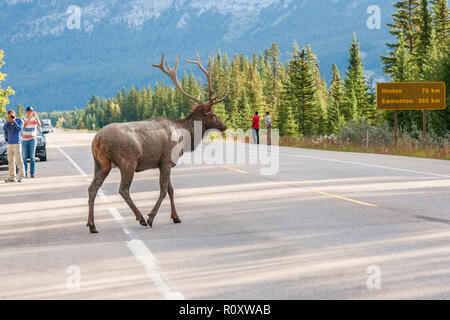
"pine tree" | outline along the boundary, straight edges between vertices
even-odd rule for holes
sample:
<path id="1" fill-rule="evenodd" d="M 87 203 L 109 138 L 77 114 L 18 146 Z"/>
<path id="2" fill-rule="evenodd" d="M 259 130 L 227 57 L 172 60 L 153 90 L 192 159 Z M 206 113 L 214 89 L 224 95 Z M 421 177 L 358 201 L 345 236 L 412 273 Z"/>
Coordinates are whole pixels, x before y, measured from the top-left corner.
<path id="1" fill-rule="evenodd" d="M 343 102 L 343 84 L 339 72 L 338 68 L 334 63 L 331 70 L 331 75 L 329 95 L 327 112 L 328 114 L 328 127 L 332 133 L 337 133 L 339 128 L 340 123 L 343 122 L 343 115 L 341 114 L 341 110 Z"/>
<path id="2" fill-rule="evenodd" d="M 231 119 L 232 126 L 236 129 L 235 125 L 238 125 L 235 118 L 238 113 L 238 101 L 242 95 L 242 91 L 244 90 L 244 77 L 241 70 L 241 62 L 238 56 L 235 55 L 232 62 L 230 67 L 229 86 L 230 87 L 229 96 L 230 103 L 227 107 L 227 111 L 231 114 Z"/>
<path id="3" fill-rule="evenodd" d="M 153 113 L 152 104 L 153 94 L 151 86 L 149 85 L 146 90 L 143 99 L 143 107 L 142 118 L 144 119 L 150 119 Z"/>
<path id="4" fill-rule="evenodd" d="M 121 110 L 119 104 L 114 102 L 115 101 L 111 100 L 110 101 L 108 105 L 110 111 L 109 111 L 111 115 L 111 123 L 118 122 L 121 120 Z"/>
<path id="5" fill-rule="evenodd" d="M 289 103 L 282 92 L 282 100 L 280 104 L 278 109 L 277 120 L 275 123 L 275 127 L 279 130 L 279 136 L 298 136 L 298 129 L 295 118 L 291 103 Z"/>
<path id="6" fill-rule="evenodd" d="M 226 89 L 230 86 L 229 73 L 229 65 L 226 59 L 226 55 L 222 56 L 220 49 L 215 57 L 214 64 L 211 75 L 212 85 L 214 89 L 218 90 L 218 95 L 222 96 L 226 94 Z M 214 111 L 218 116 L 225 124 L 229 124 L 229 121 L 231 117 L 230 106 L 230 100 L 228 97 L 225 101 L 214 106 Z"/>
<path id="7" fill-rule="evenodd" d="M 294 110 L 300 136 L 311 136 L 317 133 L 317 122 L 318 116 L 317 112 L 319 108 L 317 101 L 317 89 L 313 72 L 307 59 L 307 54 L 305 49 L 295 52 L 295 47 L 294 49 L 293 58 L 290 64 L 289 78 L 290 80 L 289 86 L 287 89 L 287 94 L 292 96 L 290 98 L 295 109 Z"/>
<path id="8" fill-rule="evenodd" d="M 442 47 L 448 46 L 448 42 L 450 29 L 449 15 L 448 2 L 447 0 L 431 0 L 432 6 L 432 18 L 436 34 L 437 43 Z"/>
<path id="9" fill-rule="evenodd" d="M 399 43 L 405 43 L 409 53 L 413 55 L 416 49 L 419 25 L 418 11 L 420 7 L 419 0 L 405 0 L 401 1 L 397 1 L 394 5 L 396 9 L 396 13 L 393 14 L 393 24 L 387 24 L 391 28 L 390 33 L 397 39 L 397 43 L 386 43 L 389 49 L 388 56 L 381 56 L 384 66 L 384 70 L 389 76 L 391 73 L 391 69 L 394 62 L 393 57 L 394 52 Z"/>
<path id="10" fill-rule="evenodd" d="M 315 80 L 315 85 L 317 89 L 316 94 L 317 105 L 315 113 L 317 113 L 317 121 L 315 133 L 322 134 L 327 131 L 326 117 L 327 103 L 327 96 L 328 94 L 326 84 L 320 72 L 319 67 L 319 61 L 309 44 L 306 47 L 306 53 L 308 64 Z"/>
<path id="11" fill-rule="evenodd" d="M 446 83 L 446 92 L 450 92 L 450 47 L 448 43 L 446 47 L 440 47 L 434 34 L 432 35 L 431 45 L 432 49 L 429 53 L 428 58 L 424 65 L 423 77 L 425 81 L 440 81 Z M 428 115 L 429 122 L 434 132 L 442 136 L 443 136 L 450 131 L 450 97 L 447 93 L 446 109 L 429 112 Z M 449 42 L 448 38 L 446 42 Z"/>
<path id="12" fill-rule="evenodd" d="M 263 89 L 259 75 L 256 70 L 256 66 L 253 62 L 250 64 L 248 64 L 245 70 L 245 82 L 244 84 L 246 92 L 247 100 L 251 107 L 256 111 L 262 114 L 263 111 L 266 111 L 266 107 L 263 93 Z"/>
<path id="13" fill-rule="evenodd" d="M 347 100 L 347 104 L 345 116 L 347 120 L 354 116 L 359 116 L 367 118 L 371 118 L 374 116 L 375 110 L 369 103 L 369 99 L 368 87 L 364 73 L 364 68 L 360 54 L 359 44 L 357 41 L 356 34 L 354 34 L 353 41 L 350 50 L 349 64 L 346 72 L 345 89 Z"/>
<path id="14" fill-rule="evenodd" d="M 421 0 L 420 5 L 418 23 L 419 28 L 418 31 L 418 37 L 417 46 L 415 52 L 418 67 L 420 76 L 423 76 L 423 67 L 427 58 L 431 46 L 432 28 L 432 21 L 431 14 L 428 7 L 428 0 Z"/>
<path id="15" fill-rule="evenodd" d="M 169 101 L 169 92 L 167 84 L 166 85 L 163 81 L 159 84 L 155 84 L 154 92 L 152 102 L 152 109 L 154 110 L 154 114 L 151 116 L 153 117 L 166 115 L 166 109 L 168 105 Z"/>
<path id="16" fill-rule="evenodd" d="M 402 39 L 399 44 L 396 48 L 393 55 L 393 62 L 391 74 L 391 79 L 396 82 L 410 82 L 414 81 L 417 77 L 418 70 L 413 58 Z"/>
<path id="17" fill-rule="evenodd" d="M 272 46 L 264 51 L 264 58 L 269 66 L 269 72 L 265 86 L 266 99 L 266 103 L 268 110 L 274 114 L 276 114 L 276 110 L 279 102 L 279 97 L 281 85 L 281 79 L 282 65 L 279 60 L 280 56 L 280 51 L 276 43 L 273 43 Z"/>
<path id="18" fill-rule="evenodd" d="M 245 131 L 251 127 L 251 122 L 249 118 L 252 114 L 252 110 L 244 91 L 240 91 L 240 94 L 238 98 L 234 103 L 230 123 L 232 129 L 241 129 Z"/>
<path id="19" fill-rule="evenodd" d="M 296 99 L 293 89 L 294 88 L 292 79 L 294 78 L 294 74 L 295 70 L 291 60 L 286 63 L 286 75 L 283 80 L 282 85 L 280 96 L 280 103 L 277 109 L 276 119 L 272 121 L 274 121 L 274 125 L 279 131 L 280 136 L 297 136 L 299 131 L 297 123 L 297 118 L 295 115 L 297 106 Z M 297 56 L 299 53 L 299 48 L 296 42 L 294 42 L 293 49 L 293 56 Z"/>

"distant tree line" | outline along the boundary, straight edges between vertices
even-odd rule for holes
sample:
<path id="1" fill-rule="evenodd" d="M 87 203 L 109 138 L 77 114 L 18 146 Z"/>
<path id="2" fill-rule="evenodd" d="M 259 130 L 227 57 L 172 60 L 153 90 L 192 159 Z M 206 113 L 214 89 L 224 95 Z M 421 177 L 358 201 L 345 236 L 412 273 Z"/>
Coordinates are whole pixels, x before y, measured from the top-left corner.
<path id="1" fill-rule="evenodd" d="M 350 121 L 357 119 L 366 119 L 373 123 L 382 122 L 393 123 L 393 112 L 376 110 L 376 96 L 372 78 L 367 80 L 356 34 L 349 50 L 349 61 L 343 76 L 334 64 L 331 69 L 331 80 L 327 83 L 320 71 L 318 58 L 309 45 L 301 48 L 294 42 L 289 60 L 280 62 L 280 52 L 276 43 L 259 54 L 255 53 L 250 57 L 236 54 L 231 58 L 219 51 L 208 63 L 215 59 L 212 77 L 213 86 L 220 89 L 222 95 L 229 86 L 229 97 L 222 103 L 215 106 L 215 111 L 228 127 L 247 129 L 251 124 L 248 118 L 255 110 L 260 112 L 269 111 L 281 135 L 300 136 L 317 136 L 339 132 Z M 447 0 L 414 0 L 396 1 L 393 23 L 388 25 L 396 41 L 388 44 L 388 54 L 382 57 L 385 73 L 394 81 L 406 82 L 425 81 L 444 81 L 448 86 L 450 82 L 449 22 Z M 92 97 L 85 108 L 71 111 L 43 113 L 40 117 L 52 119 L 53 124 L 67 128 L 100 128 L 112 122 L 137 121 L 157 116 L 166 116 L 170 118 L 181 118 L 190 113 L 190 102 L 164 80 L 152 87 L 123 89 L 113 98 Z M 442 135 L 450 132 L 450 110 L 448 100 L 446 110 L 428 112 L 428 129 Z M 421 111 L 399 111 L 399 125 L 406 131 L 421 127 Z M 183 73 L 181 84 L 183 89 L 192 95 L 206 97 L 205 89 L 192 73 Z"/>
<path id="2" fill-rule="evenodd" d="M 235 54 L 231 61 L 226 54 L 218 52 L 214 57 L 214 66 L 212 74 L 212 83 L 223 95 L 230 87 L 228 98 L 222 103 L 215 106 L 214 110 L 229 128 L 236 128 L 248 129 L 251 124 L 248 117 L 256 111 L 271 113 L 275 125 L 283 135 L 302 136 L 322 135 L 336 131 L 341 123 L 358 116 L 375 119 L 376 112 L 374 92 L 370 90 L 365 77 L 357 40 L 355 35 L 350 51 L 350 58 L 346 79 L 342 81 L 336 66 L 332 68 L 333 78 L 329 88 L 319 69 L 319 61 L 309 45 L 302 49 L 294 42 L 290 59 L 283 64 L 279 59 L 280 52 L 276 43 L 258 55 L 254 53 L 251 59 L 243 55 Z M 58 125 L 68 128 L 99 128 L 112 122 L 133 121 L 146 119 L 157 116 L 166 116 L 170 118 L 180 118 L 189 115 L 191 102 L 175 90 L 173 86 L 162 81 L 154 86 L 141 89 L 132 88 L 128 91 L 124 88 L 113 98 L 100 98 L 93 96 L 87 104 L 86 108 L 71 111 L 43 113 L 41 117 L 50 118 Z M 183 89 L 192 95 L 206 97 L 205 89 L 192 73 L 188 74 L 184 73 L 181 82 Z"/>

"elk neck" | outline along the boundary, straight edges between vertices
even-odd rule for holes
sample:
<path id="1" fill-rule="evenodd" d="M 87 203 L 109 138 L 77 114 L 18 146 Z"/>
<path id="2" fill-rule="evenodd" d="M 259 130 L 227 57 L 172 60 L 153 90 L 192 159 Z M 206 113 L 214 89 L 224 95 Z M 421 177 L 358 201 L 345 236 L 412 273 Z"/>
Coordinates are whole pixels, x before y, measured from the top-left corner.
<path id="1" fill-rule="evenodd" d="M 195 143 L 194 140 L 194 133 L 195 135 L 194 122 L 198 121 L 202 123 L 202 138 L 206 131 L 206 128 L 203 120 L 200 114 L 196 112 L 192 112 L 192 113 L 183 119 L 177 120 L 175 120 L 175 125 L 176 123 L 177 128 L 187 130 L 190 134 L 192 143 L 191 146 L 192 146 L 194 150 L 201 141 L 201 139 L 196 139 Z"/>

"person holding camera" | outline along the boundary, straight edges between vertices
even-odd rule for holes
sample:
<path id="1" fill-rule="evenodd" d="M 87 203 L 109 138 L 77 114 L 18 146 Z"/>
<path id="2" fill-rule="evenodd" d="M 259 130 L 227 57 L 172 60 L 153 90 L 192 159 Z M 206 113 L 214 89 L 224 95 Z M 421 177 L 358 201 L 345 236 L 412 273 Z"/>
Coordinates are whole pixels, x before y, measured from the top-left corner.
<path id="1" fill-rule="evenodd" d="M 22 120 L 24 120 L 23 133 L 22 139 L 23 139 L 22 145 L 23 157 L 25 176 L 27 176 L 28 169 L 27 166 L 27 162 L 28 156 L 30 159 L 30 174 L 31 178 L 34 178 L 35 170 L 35 162 L 36 140 L 36 126 L 41 126 L 41 123 L 36 113 L 33 108 L 30 106 L 26 108 L 26 117 Z"/>
<path id="2" fill-rule="evenodd" d="M 16 117 L 14 110 L 9 110 L 7 120 L 3 127 L 5 139 L 8 143 L 7 148 L 7 154 L 9 170 L 9 176 L 4 182 L 16 182 L 16 164 L 19 170 L 19 177 L 17 181 L 20 182 L 25 178 L 24 166 L 22 156 L 22 140 L 23 120 Z"/>

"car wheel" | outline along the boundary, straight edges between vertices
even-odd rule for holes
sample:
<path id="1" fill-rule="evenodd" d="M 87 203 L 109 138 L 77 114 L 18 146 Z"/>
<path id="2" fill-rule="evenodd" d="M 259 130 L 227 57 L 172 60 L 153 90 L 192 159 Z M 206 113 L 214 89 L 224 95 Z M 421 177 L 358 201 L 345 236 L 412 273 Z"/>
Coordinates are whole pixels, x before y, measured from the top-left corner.
<path id="1" fill-rule="evenodd" d="M 44 155 L 43 156 L 39 158 L 41 162 L 47 161 L 47 157 L 46 150 L 44 150 Z"/>

